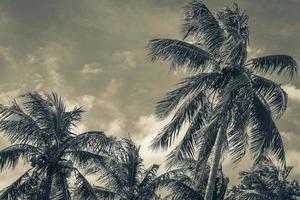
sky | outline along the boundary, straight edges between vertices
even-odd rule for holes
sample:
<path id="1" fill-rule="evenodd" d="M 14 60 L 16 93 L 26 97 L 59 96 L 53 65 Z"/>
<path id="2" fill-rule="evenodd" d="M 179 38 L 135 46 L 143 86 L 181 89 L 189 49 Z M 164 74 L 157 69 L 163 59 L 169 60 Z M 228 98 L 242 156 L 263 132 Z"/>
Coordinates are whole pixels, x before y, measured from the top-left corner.
<path id="1" fill-rule="evenodd" d="M 155 38 L 180 38 L 180 26 L 183 8 L 187 0 L 35 0 L 18 1 L 0 0 L 0 103 L 7 104 L 24 92 L 33 90 L 58 93 L 64 98 L 69 108 L 76 106 L 82 106 L 86 111 L 83 120 L 79 125 L 77 131 L 94 130 L 104 130 L 108 135 L 121 136 L 131 136 L 137 143 L 142 144 L 141 153 L 147 165 L 153 162 L 162 162 L 164 153 L 153 153 L 148 148 L 149 142 L 159 131 L 165 123 L 157 121 L 154 116 L 154 107 L 156 102 L 161 99 L 166 92 L 172 89 L 179 80 L 188 74 L 170 72 L 168 63 L 162 62 L 152 63 L 148 61 L 146 47 L 148 41 Z M 250 15 L 250 44 L 249 53 L 251 57 L 273 54 L 287 54 L 293 56 L 300 64 L 300 14 L 298 10 L 300 6 L 300 0 L 239 0 L 239 5 Z M 300 79 L 299 74 L 294 80 L 290 81 L 281 77 L 271 77 L 282 85 L 289 95 L 288 109 L 285 114 L 277 123 L 285 143 L 288 164 L 295 166 L 291 175 L 296 179 L 300 180 L 300 108 Z M 0 189 L 14 180 L 25 168 L 19 165 L 15 171 L 6 170 L 0 173 Z M 232 5 L 233 1 L 217 0 L 205 0 L 206 5 L 214 12 L 226 5 Z M 247 167 L 247 161 L 234 168 L 225 160 L 225 172 L 236 182 L 238 169 Z M 4 137 L 0 139 L 0 148 L 4 148 L 8 143 Z"/>

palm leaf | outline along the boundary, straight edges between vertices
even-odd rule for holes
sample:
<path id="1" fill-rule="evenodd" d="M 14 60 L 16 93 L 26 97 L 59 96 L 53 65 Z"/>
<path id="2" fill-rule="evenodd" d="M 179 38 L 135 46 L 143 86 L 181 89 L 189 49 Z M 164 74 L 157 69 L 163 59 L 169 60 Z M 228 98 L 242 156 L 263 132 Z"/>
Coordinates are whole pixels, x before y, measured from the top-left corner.
<path id="1" fill-rule="evenodd" d="M 212 72 L 214 73 L 201 73 L 194 76 L 189 77 L 180 82 L 178 88 L 168 93 L 167 94 L 165 98 L 161 101 L 157 103 L 156 110 L 156 116 L 157 116 L 161 119 L 163 119 L 167 117 L 177 106 L 185 97 L 187 97 L 195 92 L 199 92 L 205 89 L 208 89 L 214 87 L 214 85 L 220 78 L 221 80 L 221 74 L 217 72 Z"/>
<path id="2" fill-rule="evenodd" d="M 37 185 L 38 181 L 38 177 L 34 176 L 31 176 L 30 171 L 33 169 L 29 169 L 21 176 L 15 181 L 7 187 L 3 189 L 0 193 L 0 200 L 17 199 L 24 195 L 30 191 Z"/>
<path id="3" fill-rule="evenodd" d="M 281 86 L 272 81 L 259 76 L 254 75 L 256 76 L 253 76 L 252 81 L 253 89 L 261 96 L 262 96 L 267 104 L 266 106 L 267 106 L 271 109 L 272 115 L 275 119 L 278 119 L 283 115 L 287 108 L 288 97 L 286 92 L 281 88 Z"/>
<path id="4" fill-rule="evenodd" d="M 115 200 L 118 195 L 115 193 L 109 190 L 108 190 L 105 188 L 99 186 L 95 186 L 94 188 L 93 186 L 93 189 L 95 193 L 97 196 L 98 197 L 105 200 Z"/>
<path id="5" fill-rule="evenodd" d="M 0 129 L 8 136 L 9 140 L 13 143 L 17 142 L 24 143 L 28 143 L 35 144 L 39 146 L 45 145 L 48 139 L 49 142 L 49 135 L 47 134 L 46 133 L 32 117 L 24 112 L 18 105 L 15 101 L 13 107 L 5 107 L 3 106 L 1 110 L 0 123 Z"/>
<path id="6" fill-rule="evenodd" d="M 75 170 L 76 177 L 75 186 L 77 188 L 76 192 L 78 195 L 79 200 L 96 200 L 98 199 L 96 194 L 93 188 L 85 177 L 77 170 Z"/>
<path id="7" fill-rule="evenodd" d="M 171 62 L 171 69 L 176 69 L 184 67 L 189 71 L 193 72 L 206 70 L 209 64 L 213 62 L 210 54 L 193 44 L 188 43 L 183 41 L 171 39 L 155 39 L 150 41 L 147 48 L 148 48 L 150 52 L 148 56 L 149 56 L 152 62 L 153 62 L 159 59 L 166 60 Z"/>
<path id="8" fill-rule="evenodd" d="M 221 28 L 218 22 L 213 15 L 204 4 L 203 2 L 194 0 L 185 7 L 184 19 L 182 27 L 182 32 L 184 36 L 184 39 L 190 36 L 196 37 L 198 41 L 203 43 L 210 53 L 214 53 L 221 46 L 224 39 L 223 33 Z"/>
<path id="9" fill-rule="evenodd" d="M 290 56 L 284 55 L 269 55 L 271 56 L 266 56 L 249 60 L 247 64 L 249 68 L 250 68 L 259 73 L 268 74 L 276 73 L 279 74 L 285 74 L 292 78 L 296 75 L 298 68 L 297 62 Z"/>
<path id="10" fill-rule="evenodd" d="M 18 163 L 19 159 L 22 158 L 28 161 L 30 160 L 31 156 L 35 155 L 39 152 L 38 148 L 31 145 L 23 144 L 17 144 L 8 147 L 0 151 L 0 171 L 1 171 L 6 167 L 11 168 L 15 168 L 15 167 Z"/>
<path id="11" fill-rule="evenodd" d="M 197 112 L 194 116 L 189 126 L 189 127 L 181 141 L 167 156 L 167 166 L 171 167 L 172 166 L 176 163 L 181 161 L 189 157 L 193 157 L 194 155 L 195 145 L 198 141 L 195 141 L 197 137 L 196 134 L 198 134 L 205 126 L 209 116 L 210 116 L 211 106 L 207 104 L 207 105 L 203 104 L 203 105 Z"/>
<path id="12" fill-rule="evenodd" d="M 273 153 L 283 166 L 285 166 L 285 156 L 283 143 L 279 131 L 272 118 L 271 113 L 262 102 L 258 96 L 254 94 L 251 110 L 250 127 L 251 125 L 251 149 L 250 149 L 252 153 L 258 153 L 257 162 L 263 156 L 264 156 L 269 152 Z"/>

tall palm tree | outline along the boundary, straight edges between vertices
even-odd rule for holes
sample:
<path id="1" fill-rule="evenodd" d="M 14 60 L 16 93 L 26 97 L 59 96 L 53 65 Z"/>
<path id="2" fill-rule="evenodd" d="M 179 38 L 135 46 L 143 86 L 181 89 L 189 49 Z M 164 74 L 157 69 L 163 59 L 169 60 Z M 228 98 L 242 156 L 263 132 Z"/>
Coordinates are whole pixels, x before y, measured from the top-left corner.
<path id="1" fill-rule="evenodd" d="M 171 171 L 166 173 L 159 176 L 157 174 L 159 167 L 159 165 L 154 164 L 146 169 L 143 163 L 143 161 L 139 154 L 140 147 L 135 145 L 133 141 L 129 138 L 124 138 L 112 149 L 114 149 L 109 160 L 106 161 L 106 166 L 92 169 L 99 174 L 99 183 L 101 183 L 101 186 L 95 186 L 94 191 L 100 199 L 132 200 L 158 200 L 162 198 L 157 194 L 157 190 L 164 186 L 164 183 L 171 178 L 174 174 L 178 174 L 181 170 Z"/>
<path id="2" fill-rule="evenodd" d="M 177 200 L 175 199 L 196 200 L 203 200 L 205 195 L 205 185 L 207 184 L 209 172 L 209 168 L 208 166 L 202 171 L 197 171 L 200 169 L 197 167 L 198 163 L 197 160 L 192 159 L 188 158 L 177 164 L 176 165 L 178 168 L 184 170 L 184 173 L 179 172 L 179 174 L 175 175 L 169 179 L 165 186 L 167 188 L 170 190 L 170 194 L 165 199 Z M 226 191 L 229 180 L 223 173 L 221 169 L 218 170 L 217 179 L 215 185 L 215 191 L 214 189 L 213 199 L 223 200 L 225 196 Z"/>
<path id="3" fill-rule="evenodd" d="M 235 4 L 233 8 L 226 7 L 213 15 L 201 1 L 193 1 L 185 6 L 184 22 L 182 26 L 183 40 L 171 39 L 155 39 L 150 41 L 148 46 L 150 59 L 154 61 L 161 59 L 171 62 L 171 69 L 185 69 L 193 74 L 180 82 L 178 88 L 168 93 L 164 99 L 157 104 L 156 115 L 162 120 L 169 116 L 173 116 L 170 123 L 166 125 L 153 141 L 152 145 L 153 149 L 165 149 L 171 146 L 178 135 L 184 124 L 189 125 L 187 130 L 178 146 L 168 155 L 168 164 L 172 165 L 186 157 L 193 157 L 196 145 L 199 152 L 199 163 L 205 164 L 211 157 L 211 170 L 205 200 L 211 200 L 213 192 L 216 173 L 222 155 L 221 151 L 230 150 L 234 162 L 239 161 L 245 155 L 248 144 L 248 138 L 247 127 L 250 127 L 250 149 L 257 160 L 268 153 L 273 153 L 284 166 L 285 160 L 284 149 L 278 129 L 273 121 L 281 116 L 287 108 L 287 95 L 280 85 L 257 74 L 257 73 L 270 74 L 274 73 L 287 75 L 291 78 L 297 73 L 297 64 L 292 57 L 285 55 L 271 55 L 247 60 L 247 47 L 249 43 L 248 16 Z"/>
<path id="4" fill-rule="evenodd" d="M 279 200 L 283 199 L 288 200 L 295 200 L 300 199 L 300 190 L 299 183 L 294 180 L 288 180 L 288 176 L 292 168 L 293 167 L 288 167 L 285 169 L 281 169 L 275 166 L 269 158 L 263 158 L 257 165 L 253 166 L 250 171 L 244 171 L 240 173 L 241 184 L 235 186 L 230 190 L 226 199 L 231 200 L 251 200 L 249 199 L 258 200 Z"/>
<path id="5" fill-rule="evenodd" d="M 101 156 L 100 152 L 109 150 L 115 139 L 105 136 L 103 132 L 95 131 L 87 132 L 77 135 L 72 132 L 74 127 L 81 119 L 83 111 L 81 108 L 75 108 L 70 111 L 66 110 L 63 100 L 56 94 L 42 95 L 36 92 L 30 92 L 21 96 L 21 106 L 15 100 L 11 107 L 1 106 L 0 123 L 0 129 L 10 141 L 12 145 L 0 151 L 0 171 L 6 168 L 14 168 L 21 159 L 31 165 L 29 169 L 15 181 L 0 192 L 0 199 L 42 199 L 46 200 L 55 199 L 70 199 L 69 178 L 72 174 L 76 181 L 75 187 L 79 192 L 80 199 L 93 199 L 93 194 L 88 190 L 92 187 L 77 167 L 85 167 L 97 161 L 105 160 L 106 156 Z"/>

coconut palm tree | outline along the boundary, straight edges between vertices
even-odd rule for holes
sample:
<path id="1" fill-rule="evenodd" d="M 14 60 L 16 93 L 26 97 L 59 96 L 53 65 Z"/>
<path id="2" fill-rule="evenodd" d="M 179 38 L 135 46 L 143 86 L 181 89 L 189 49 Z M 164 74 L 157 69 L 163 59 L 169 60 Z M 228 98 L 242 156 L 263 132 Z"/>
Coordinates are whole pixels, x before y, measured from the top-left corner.
<path id="1" fill-rule="evenodd" d="M 222 153 L 228 149 L 231 154 L 234 162 L 240 161 L 244 155 L 250 140 L 250 150 L 258 161 L 264 155 L 272 152 L 284 166 L 285 158 L 283 144 L 274 120 L 282 116 L 287 106 L 287 95 L 280 85 L 257 74 L 280 74 L 287 75 L 291 78 L 297 73 L 297 64 L 292 57 L 285 55 L 271 55 L 247 60 L 247 47 L 249 43 L 248 16 L 234 4 L 233 8 L 225 7 L 214 15 L 209 10 L 201 1 L 193 1 L 185 6 L 184 22 L 182 26 L 183 40 L 171 39 L 155 39 L 150 41 L 148 46 L 150 59 L 154 61 L 161 59 L 171 62 L 171 69 L 184 69 L 193 74 L 180 82 L 178 87 L 167 94 L 165 98 L 157 104 L 156 111 L 157 117 L 162 120 L 170 116 L 174 116 L 171 120 L 162 130 L 153 141 L 152 145 L 153 149 L 165 149 L 170 147 L 185 123 L 188 128 L 181 141 L 168 156 L 167 163 L 171 165 L 187 157 L 193 157 L 196 145 L 199 156 L 199 162 L 205 166 L 208 159 L 212 160 L 209 180 L 205 200 L 211 200 L 214 188 L 215 177 Z M 246 133 L 249 126 L 250 134 Z"/>
<path id="2" fill-rule="evenodd" d="M 269 158 L 262 158 L 257 165 L 254 165 L 250 171 L 244 171 L 240 173 L 240 184 L 230 189 L 228 195 L 226 199 L 231 200 L 246 200 L 250 199 L 257 200 L 279 200 L 283 199 L 288 200 L 295 200 L 300 199 L 300 190 L 299 183 L 294 180 L 288 180 L 288 176 L 292 168 L 293 167 L 288 167 L 284 169 L 281 169 L 275 166 Z"/>
<path id="3" fill-rule="evenodd" d="M 36 92 L 30 92 L 21 96 L 21 105 L 14 101 L 12 106 L 1 106 L 0 123 L 0 129 L 10 141 L 12 145 L 0 151 L 0 171 L 6 168 L 15 168 L 21 159 L 31 165 L 27 171 L 11 184 L 1 191 L 0 195 L 0 199 L 42 199 L 46 200 L 51 199 L 70 199 L 70 185 L 69 180 L 70 176 L 74 177 L 76 182 L 75 186 L 81 199 L 93 199 L 93 193 L 90 192 L 91 186 L 84 176 L 77 167 L 85 167 L 97 161 L 97 163 L 106 159 L 106 154 L 101 155 L 100 152 L 106 152 L 114 142 L 113 138 L 105 136 L 103 132 L 95 131 L 86 132 L 81 134 L 73 134 L 73 129 L 81 119 L 83 111 L 80 107 L 67 111 L 63 101 L 57 94 L 42 95 Z"/>
<path id="4" fill-rule="evenodd" d="M 164 186 L 165 183 L 173 176 L 183 170 L 176 170 L 165 173 L 159 176 L 157 174 L 159 167 L 159 165 L 154 164 L 148 168 L 145 168 L 143 161 L 139 154 L 140 147 L 135 145 L 133 141 L 129 138 L 123 138 L 113 149 L 110 159 L 106 161 L 106 166 L 98 168 L 97 166 L 92 170 L 99 175 L 99 182 L 102 186 L 95 186 L 94 191 L 100 199 L 132 200 L 160 200 L 161 198 L 157 191 Z"/>
<path id="5" fill-rule="evenodd" d="M 165 198 L 172 200 L 180 199 L 191 200 L 203 200 L 205 195 L 205 187 L 207 183 L 208 179 L 209 171 L 209 165 L 202 171 L 197 171 L 200 169 L 197 167 L 198 163 L 197 160 L 192 159 L 188 158 L 177 164 L 176 165 L 179 169 L 183 169 L 184 173 L 179 173 L 178 175 L 171 177 L 164 186 L 170 190 L 170 194 Z M 223 173 L 221 169 L 219 169 L 217 174 L 214 193 L 213 195 L 213 199 L 223 200 L 225 196 L 226 191 L 229 180 Z"/>

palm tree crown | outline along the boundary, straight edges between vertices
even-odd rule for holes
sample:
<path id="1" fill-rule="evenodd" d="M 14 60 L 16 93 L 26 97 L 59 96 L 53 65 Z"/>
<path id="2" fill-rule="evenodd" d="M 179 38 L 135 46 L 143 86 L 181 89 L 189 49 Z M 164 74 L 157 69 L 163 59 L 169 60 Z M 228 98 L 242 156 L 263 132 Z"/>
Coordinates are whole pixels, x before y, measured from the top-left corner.
<path id="1" fill-rule="evenodd" d="M 42 95 L 36 92 L 30 92 L 21 96 L 21 105 L 14 101 L 12 107 L 1 106 L 0 129 L 9 139 L 12 145 L 0 151 L 0 168 L 1 172 L 5 168 L 13 168 L 17 165 L 19 160 L 23 159 L 26 163 L 30 163 L 31 167 L 19 178 L 0 193 L 0 199 L 15 199 L 19 198 L 26 199 L 70 199 L 69 177 L 73 174 L 76 181 L 75 187 L 80 191 L 79 196 L 83 196 L 86 191 L 90 187 L 88 182 L 76 167 L 84 167 L 92 163 L 96 157 L 98 160 L 106 158 L 100 156 L 99 152 L 109 149 L 115 139 L 104 136 L 103 132 L 92 131 L 77 135 L 71 131 L 81 119 L 83 111 L 80 107 L 67 112 L 64 103 L 62 99 L 54 93 L 50 95 Z"/>
<path id="2" fill-rule="evenodd" d="M 160 166 L 155 164 L 146 169 L 140 156 L 139 151 L 140 147 L 135 145 L 130 138 L 124 138 L 116 144 L 113 149 L 110 159 L 106 160 L 105 164 L 100 167 L 101 168 L 97 167 L 93 169 L 99 176 L 99 181 L 101 184 L 101 186 L 95 186 L 94 189 L 95 194 L 101 199 L 109 199 L 132 200 L 159 200 L 161 196 L 156 193 L 159 188 L 163 187 L 163 183 L 171 177 L 171 172 L 158 176 L 157 173 Z"/>
<path id="3" fill-rule="evenodd" d="M 280 199 L 293 200 L 300 199 L 300 190 L 299 183 L 294 180 L 288 180 L 288 176 L 292 168 L 293 167 L 288 167 L 285 169 L 280 169 L 275 166 L 269 158 L 262 158 L 257 165 L 253 166 L 251 170 L 242 172 L 240 174 L 241 183 L 230 190 L 228 195 L 226 199 L 231 200 L 246 200 L 250 199 L 259 200 L 269 200 Z"/>
<path id="4" fill-rule="evenodd" d="M 194 1 L 185 6 L 185 16 L 182 28 L 184 40 L 168 39 L 157 39 L 151 40 L 148 46 L 150 58 L 154 61 L 158 59 L 170 61 L 172 69 L 184 68 L 195 74 L 181 81 L 176 89 L 168 93 L 164 99 L 157 104 L 156 111 L 157 118 L 163 119 L 173 114 L 172 120 L 165 126 L 161 132 L 153 141 L 152 147 L 156 149 L 160 148 L 164 149 L 170 147 L 184 124 L 188 123 L 188 128 L 181 142 L 168 156 L 169 166 L 186 157 L 194 156 L 195 143 L 199 151 L 200 161 L 206 161 L 214 146 L 218 130 L 222 129 L 222 150 L 229 149 L 235 161 L 239 161 L 245 153 L 248 144 L 247 127 L 250 127 L 250 140 L 252 152 L 257 154 L 259 158 L 269 152 L 275 154 L 278 159 L 284 163 L 285 158 L 282 141 L 274 120 L 282 116 L 287 106 L 287 95 L 280 85 L 257 74 L 257 73 L 270 74 L 274 73 L 287 75 L 292 78 L 297 72 L 297 64 L 292 57 L 285 55 L 273 55 L 247 60 L 247 51 L 249 32 L 247 24 L 248 16 L 238 8 L 236 3 L 233 8 L 225 7 L 214 16 L 201 1 Z"/>

